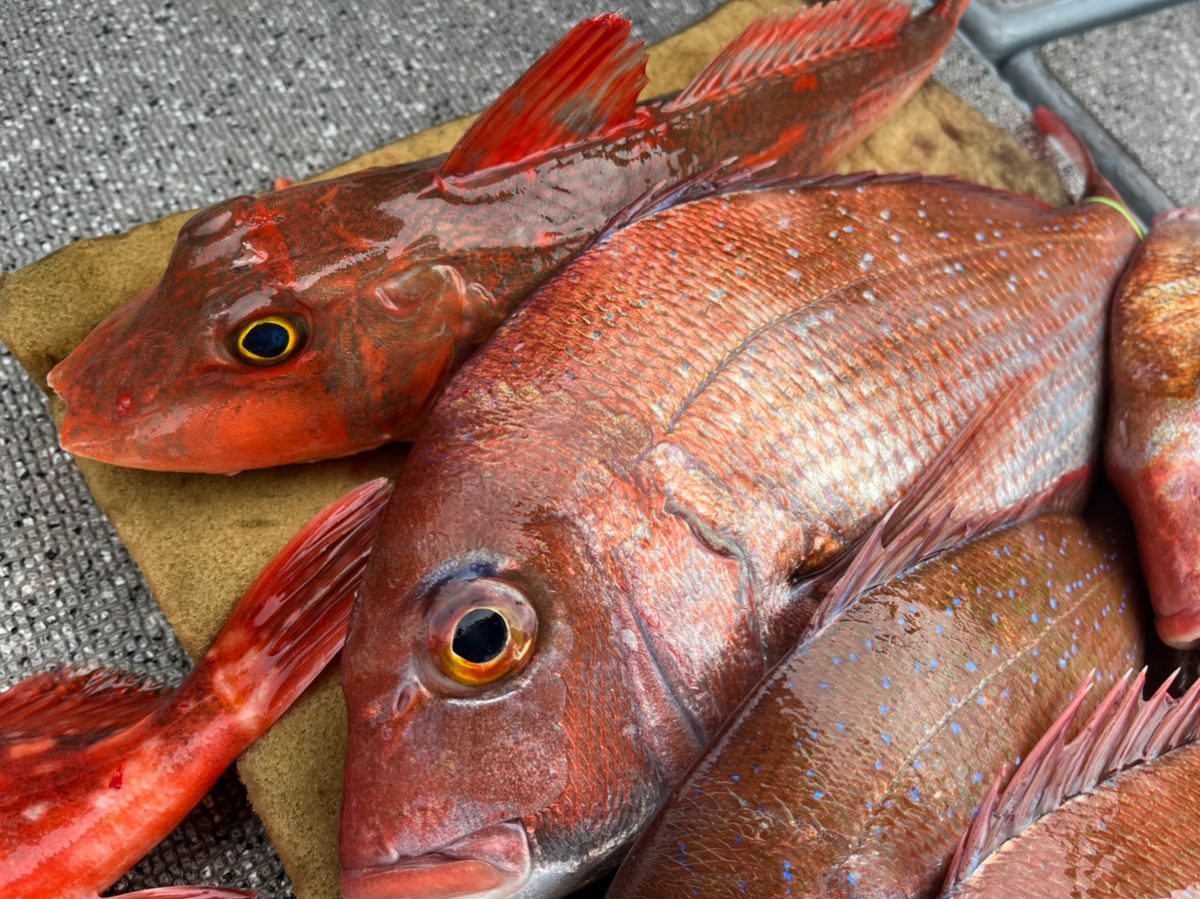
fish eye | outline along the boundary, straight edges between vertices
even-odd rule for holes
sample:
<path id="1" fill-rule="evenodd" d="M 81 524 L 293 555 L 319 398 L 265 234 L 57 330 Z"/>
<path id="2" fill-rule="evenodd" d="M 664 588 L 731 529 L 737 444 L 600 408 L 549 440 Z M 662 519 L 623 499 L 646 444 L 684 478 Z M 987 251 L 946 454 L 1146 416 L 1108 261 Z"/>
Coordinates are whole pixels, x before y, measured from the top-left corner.
<path id="1" fill-rule="evenodd" d="M 279 364 L 291 357 L 302 347 L 307 335 L 303 320 L 292 316 L 268 315 L 247 322 L 237 330 L 233 344 L 234 353 L 244 361 L 254 365 L 266 366 Z"/>
<path id="2" fill-rule="evenodd" d="M 479 687 L 494 683 L 521 670 L 531 657 L 537 630 L 537 618 L 533 607 L 517 588 L 499 579 L 480 578 L 471 580 L 450 582 L 440 589 L 429 616 L 427 636 L 429 651 L 438 671 L 456 685 L 464 687 Z"/>

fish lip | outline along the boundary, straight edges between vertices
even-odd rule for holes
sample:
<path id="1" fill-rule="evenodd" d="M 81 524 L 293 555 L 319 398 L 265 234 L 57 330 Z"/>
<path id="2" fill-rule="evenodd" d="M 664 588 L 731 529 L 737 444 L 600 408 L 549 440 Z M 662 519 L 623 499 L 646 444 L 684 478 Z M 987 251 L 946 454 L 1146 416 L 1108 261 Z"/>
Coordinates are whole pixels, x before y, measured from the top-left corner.
<path id="1" fill-rule="evenodd" d="M 524 828 L 518 821 L 508 821 L 470 834 L 434 851 L 417 856 L 403 857 L 393 862 L 353 868 L 344 868 L 341 875 L 341 890 L 345 899 L 502 899 L 519 893 L 532 877 L 532 861 L 528 838 Z"/>

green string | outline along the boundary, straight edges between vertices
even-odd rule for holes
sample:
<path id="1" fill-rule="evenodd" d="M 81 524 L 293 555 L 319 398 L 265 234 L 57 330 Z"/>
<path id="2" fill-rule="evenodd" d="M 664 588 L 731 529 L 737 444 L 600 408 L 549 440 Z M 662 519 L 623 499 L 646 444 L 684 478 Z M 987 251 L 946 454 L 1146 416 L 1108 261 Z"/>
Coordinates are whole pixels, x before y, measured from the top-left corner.
<path id="1" fill-rule="evenodd" d="M 1109 207 L 1119 212 L 1127 220 L 1134 230 L 1139 239 L 1145 238 L 1146 234 L 1145 230 L 1127 207 L 1123 203 L 1106 197 L 1098 196 L 1084 198 L 1083 203 L 1098 203 Z"/>

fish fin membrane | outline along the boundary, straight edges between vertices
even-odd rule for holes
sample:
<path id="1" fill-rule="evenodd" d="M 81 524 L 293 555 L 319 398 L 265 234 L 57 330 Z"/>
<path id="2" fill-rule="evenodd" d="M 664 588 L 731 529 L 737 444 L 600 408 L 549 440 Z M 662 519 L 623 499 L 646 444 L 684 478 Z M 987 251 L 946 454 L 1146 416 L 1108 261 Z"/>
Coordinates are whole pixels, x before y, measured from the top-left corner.
<path id="1" fill-rule="evenodd" d="M 345 641 L 350 611 L 391 487 L 382 477 L 357 487 L 322 510 L 274 558 L 240 600 L 200 665 L 220 674 L 218 680 L 235 706 L 252 710 L 267 726 L 283 713 L 336 655 Z"/>
<path id="2" fill-rule="evenodd" d="M 637 97 L 647 82 L 645 44 L 631 40 L 631 22 L 616 14 L 604 14 L 579 23 L 487 108 L 453 148 L 438 170 L 443 177 L 456 177 L 518 162 L 534 154 L 604 135 L 635 117 Z"/>
<path id="3" fill-rule="evenodd" d="M 831 583 L 808 626 L 807 639 L 834 620 L 868 589 L 886 582 L 922 560 L 962 542 L 1007 525 L 1047 512 L 1067 508 L 1086 495 L 1090 468 L 1067 474 L 1059 483 L 1009 508 L 982 515 L 964 515 L 957 513 L 953 498 L 961 493 L 967 479 L 978 477 L 979 459 L 987 454 L 997 432 L 996 421 L 1021 421 L 1020 405 L 1028 399 L 1027 377 L 1009 383 L 977 408 L 959 432 L 939 451 L 904 495 L 897 501 L 846 556 L 844 566 L 825 575 Z"/>
<path id="4" fill-rule="evenodd" d="M 115 894 L 105 899 L 255 899 L 258 893 L 250 891 L 204 887 L 182 887 L 155 888 L 127 893 Z"/>
<path id="5" fill-rule="evenodd" d="M 1136 677 L 1129 673 L 1115 684 L 1071 741 L 1066 742 L 1082 703 L 1095 681 L 1095 670 L 1089 674 L 1059 718 L 1051 726 L 1020 765 L 1002 792 L 1003 774 L 996 777 L 977 814 L 961 840 L 947 872 L 942 895 L 953 895 L 956 887 L 1004 842 L 1019 835 L 1037 820 L 1062 806 L 1066 801 L 1093 790 L 1110 777 L 1138 763 L 1151 761 L 1195 739 L 1200 731 L 1200 681 L 1175 700 L 1168 692 L 1179 672 L 1172 674 L 1148 700 L 1142 698 L 1146 677 L 1145 668 Z"/>
<path id="6" fill-rule="evenodd" d="M 1075 168 L 1083 174 L 1085 179 L 1085 197 L 1098 197 L 1114 201 L 1123 206 L 1125 205 L 1117 191 L 1098 169 L 1088 149 L 1078 137 L 1054 111 L 1046 107 L 1036 107 L 1033 114 L 1033 119 L 1036 126 L 1044 135 L 1057 143 Z"/>
<path id="7" fill-rule="evenodd" d="M 842 0 L 832 3 L 770 14 L 754 22 L 711 61 L 687 87 L 663 108 L 668 114 L 734 92 L 763 77 L 779 77 L 826 57 L 895 40 L 899 31 L 911 19 L 908 5 L 890 0 Z"/>
<path id="8" fill-rule="evenodd" d="M 162 687 L 150 684 L 135 675 L 104 669 L 61 669 L 36 675 L 17 684 L 0 696 L 0 745 L 51 738 L 91 742 L 132 725 L 155 711 L 168 691 Z"/>

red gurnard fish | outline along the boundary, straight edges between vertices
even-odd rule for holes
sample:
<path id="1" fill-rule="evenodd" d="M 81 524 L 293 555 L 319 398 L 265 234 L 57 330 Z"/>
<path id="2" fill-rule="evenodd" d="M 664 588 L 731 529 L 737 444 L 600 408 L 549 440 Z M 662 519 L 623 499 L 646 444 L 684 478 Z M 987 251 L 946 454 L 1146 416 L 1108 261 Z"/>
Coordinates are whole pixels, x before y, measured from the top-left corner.
<path id="1" fill-rule="evenodd" d="M 1114 304 L 1110 357 L 1112 401 L 1105 451 L 1108 474 L 1133 513 L 1159 635 L 1171 646 L 1188 649 L 1200 643 L 1200 365 L 1200 209 L 1174 211 L 1160 216 L 1133 260 Z"/>
<path id="2" fill-rule="evenodd" d="M 836 3 L 764 18 L 733 42 L 680 94 L 637 105 L 647 56 L 624 19 L 609 14 L 581 23 L 499 99 L 446 156 L 229 201 L 199 213 L 183 228 L 161 284 L 110 315 L 52 374 L 49 383 L 68 403 L 60 440 L 74 454 L 137 468 L 224 473 L 353 453 L 395 440 L 409 440 L 449 374 L 529 292 L 589 243 L 613 216 L 655 185 L 681 181 L 731 160 L 747 171 L 770 165 L 783 172 L 819 172 L 872 131 L 923 83 L 949 41 L 968 0 L 944 0 L 916 19 L 896 0 L 842 0 Z"/>
<path id="3" fill-rule="evenodd" d="M 1083 896 L 1128 899 L 1193 896 L 1200 892 L 1200 846 L 1195 837 L 1200 821 L 1200 689 L 1197 683 L 1178 701 L 1168 695 L 1171 677 L 1147 701 L 1142 698 L 1146 672 L 1135 678 L 1126 677 L 1116 684 L 1068 744 L 1066 738 L 1080 716 L 1083 689 L 1027 757 L 1000 796 L 997 781 L 959 847 L 946 880 L 944 895 L 955 897 L 1020 896 L 1029 899 L 1054 899 Z"/>
<path id="4" fill-rule="evenodd" d="M 1030 199 L 938 178 L 853 176 L 684 201 L 608 235 L 524 303 L 448 385 L 406 461 L 364 578 L 342 663 L 350 734 L 341 837 L 344 894 L 348 897 L 555 896 L 612 864 L 747 693 L 798 639 L 814 608 L 804 583 L 862 536 L 982 406 L 1006 390 L 1014 393 L 987 446 L 965 468 L 956 500 L 964 518 L 996 512 L 1075 477 L 1076 494 L 1098 445 L 1104 328 L 1109 297 L 1137 237 L 1120 212 L 1097 204 L 1054 210 Z"/>
<path id="5" fill-rule="evenodd" d="M 381 479 L 361 486 L 324 510 L 287 545 L 242 597 L 214 644 L 179 689 L 171 691 L 150 686 L 127 675 L 103 671 L 59 671 L 36 676 L 0 694 L 0 894 L 6 899 L 94 899 L 167 834 L 200 801 L 227 766 L 278 719 L 342 647 L 352 600 L 390 488 Z M 135 894 L 145 898 L 247 896 L 237 891 L 175 891 L 167 889 Z"/>
<path id="6" fill-rule="evenodd" d="M 838 617 L 799 644 L 734 715 L 703 759 L 685 778 L 627 857 L 609 897 L 772 896 L 925 896 L 939 887 L 962 830 L 984 798 L 993 772 L 1030 751 L 1073 694 L 1082 672 L 1094 667 L 1112 679 L 1142 660 L 1144 624 L 1136 553 L 1129 528 L 1101 521 L 1093 528 L 1078 516 L 1050 514 L 998 530 L 934 557 L 866 593 Z"/>

